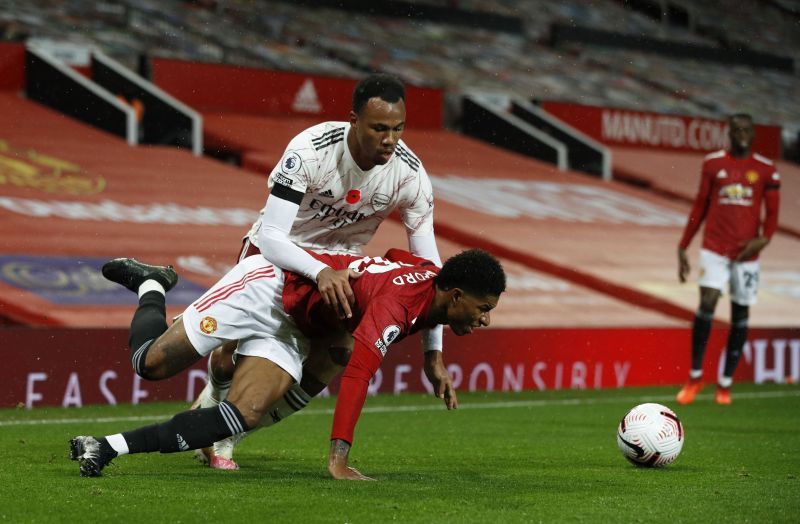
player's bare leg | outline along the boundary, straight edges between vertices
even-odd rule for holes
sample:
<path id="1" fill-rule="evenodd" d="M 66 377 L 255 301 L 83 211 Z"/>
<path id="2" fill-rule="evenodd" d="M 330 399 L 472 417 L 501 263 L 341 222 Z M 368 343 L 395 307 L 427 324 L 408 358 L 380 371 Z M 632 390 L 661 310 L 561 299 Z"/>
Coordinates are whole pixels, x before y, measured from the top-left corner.
<path id="1" fill-rule="evenodd" d="M 182 318 L 180 318 L 150 345 L 140 364 L 137 373 L 148 380 L 162 380 L 173 376 L 186 369 L 202 358 L 192 345 L 187 337 Z"/>
<path id="2" fill-rule="evenodd" d="M 293 383 L 284 396 L 268 409 L 259 426 L 268 427 L 305 408 L 314 396 L 318 395 L 345 367 L 352 351 L 353 339 L 349 333 L 339 333 L 325 338 L 312 340 L 310 352 L 303 366 L 303 376 L 300 384 Z M 250 433 L 249 432 L 230 437 L 214 444 L 212 453 L 203 452 L 205 462 L 216 469 L 239 469 L 233 458 L 233 452 L 237 444 Z"/>

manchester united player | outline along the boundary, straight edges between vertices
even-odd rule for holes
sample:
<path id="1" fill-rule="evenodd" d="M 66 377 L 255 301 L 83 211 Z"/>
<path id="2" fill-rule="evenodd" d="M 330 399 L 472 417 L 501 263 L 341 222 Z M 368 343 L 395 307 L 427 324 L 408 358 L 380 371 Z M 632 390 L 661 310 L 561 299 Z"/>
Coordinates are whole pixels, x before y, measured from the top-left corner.
<path id="1" fill-rule="evenodd" d="M 318 252 L 361 254 L 361 247 L 371 239 L 380 224 L 396 209 L 400 211 L 407 232 L 409 249 L 414 254 L 441 265 L 433 230 L 433 197 L 431 183 L 421 162 L 401 139 L 406 120 L 405 89 L 396 77 L 376 73 L 360 81 L 354 89 L 349 122 L 325 122 L 303 131 L 289 143 L 279 164 L 273 169 L 268 182 L 271 193 L 258 219 L 247 235 L 241 257 L 261 253 L 271 264 L 307 277 L 316 283 L 326 303 L 349 316 L 352 293 L 346 271 L 337 271 L 309 255 L 306 249 Z M 323 390 L 328 382 L 341 371 L 353 342 L 348 337 L 336 343 L 344 349 L 332 356 L 322 351 L 315 351 L 305 365 L 302 383 L 294 384 L 280 404 L 274 423 L 307 406 L 311 398 Z M 235 347 L 233 343 L 213 352 L 209 358 L 209 381 L 194 405 L 208 408 L 224 399 L 233 373 L 232 358 Z M 445 369 L 441 360 L 442 340 L 441 327 L 422 334 L 423 350 L 432 354 L 426 362 L 440 371 Z M 236 438 L 214 445 L 214 453 L 207 456 L 211 466 L 222 469 L 236 469 L 232 454 Z"/>
<path id="2" fill-rule="evenodd" d="M 759 254 L 768 244 L 777 227 L 779 204 L 780 177 L 771 161 L 750 151 L 755 134 L 751 115 L 737 113 L 729 118 L 730 150 L 712 153 L 706 156 L 702 169 L 700 187 L 678 248 L 679 280 L 684 283 L 690 271 L 686 250 L 702 222 L 706 222 L 700 258 L 700 304 L 692 328 L 691 367 L 688 381 L 675 398 L 679 404 L 690 404 L 703 387 L 702 364 L 714 313 L 720 295 L 728 285 L 731 298 L 731 326 L 726 349 L 724 369 L 718 380 L 715 401 L 723 405 L 730 404 L 732 379 L 747 337 L 749 306 L 755 303 L 759 278 Z M 766 210 L 763 223 L 761 219 L 762 204 Z"/>
<path id="3" fill-rule="evenodd" d="M 457 336 L 490 324 L 490 314 L 505 289 L 505 275 L 498 261 L 482 250 L 468 250 L 450 258 L 440 270 L 435 264 L 406 252 L 392 251 L 385 259 L 342 255 L 314 255 L 316 259 L 335 269 L 350 272 L 354 297 L 350 318 L 342 319 L 325 304 L 323 295 L 309 279 L 271 264 L 258 254 L 244 259 L 192 305 L 168 329 L 165 312 L 165 293 L 177 283 L 177 275 L 171 267 L 148 266 L 133 259 L 115 259 L 104 266 L 104 275 L 140 295 L 140 303 L 132 321 L 130 344 L 134 366 L 140 375 L 153 380 L 170 377 L 196 362 L 223 342 L 238 340 L 238 359 L 228 397 L 217 406 L 186 411 L 165 422 L 101 438 L 78 436 L 70 441 L 70 457 L 79 462 L 82 476 L 99 476 L 104 466 L 119 455 L 159 451 L 164 453 L 203 448 L 218 440 L 255 428 L 294 383 L 300 382 L 303 361 L 309 352 L 309 339 L 346 330 L 356 339 L 353 354 L 346 368 L 334 418 L 329 470 L 335 479 L 367 479 L 346 464 L 355 425 L 364 402 L 369 381 L 392 343 L 421 329 L 447 323 Z M 445 398 L 448 409 L 456 407 L 454 396 Z M 445 377 L 429 377 L 436 388 Z"/>

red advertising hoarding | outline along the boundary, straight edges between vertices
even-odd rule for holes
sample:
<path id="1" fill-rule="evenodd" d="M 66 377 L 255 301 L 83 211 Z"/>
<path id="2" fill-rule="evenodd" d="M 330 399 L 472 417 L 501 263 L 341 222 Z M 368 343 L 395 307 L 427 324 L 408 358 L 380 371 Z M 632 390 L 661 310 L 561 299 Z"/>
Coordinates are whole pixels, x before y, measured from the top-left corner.
<path id="1" fill-rule="evenodd" d="M 352 92 L 357 80 L 299 73 L 227 65 L 192 62 L 171 59 L 157 58 L 152 61 L 152 79 L 155 84 L 188 105 L 202 112 L 227 112 L 260 115 L 317 117 L 319 121 L 332 120 L 346 120 L 352 105 Z M 441 90 L 406 85 L 407 121 L 417 128 L 441 128 L 443 120 L 443 95 Z"/>
<path id="2" fill-rule="evenodd" d="M 575 128 L 604 144 L 681 151 L 708 152 L 728 148 L 728 131 L 727 122 L 721 120 L 647 112 L 556 102 L 546 102 L 541 105 L 549 113 Z M 781 130 L 780 126 L 756 125 L 756 135 L 753 150 L 769 158 L 776 159 L 781 157 Z"/>
<path id="3" fill-rule="evenodd" d="M 487 329 L 465 337 L 456 337 L 447 331 L 445 360 L 459 391 L 503 391 L 618 388 L 629 386 L 679 384 L 686 379 L 689 359 L 690 330 L 686 328 L 593 329 Z M 126 330 L 103 330 L 10 328 L 0 331 L 5 362 L 12 367 L 0 395 L 0 407 L 79 406 L 91 404 L 139 403 L 160 400 L 192 401 L 204 384 L 206 367 L 202 361 L 186 372 L 166 381 L 150 382 L 133 375 L 129 359 Z M 788 375 L 800 381 L 800 329 L 752 329 L 736 374 L 737 381 L 780 382 Z M 371 383 L 370 393 L 394 393 L 431 391 L 423 373 L 419 339 L 413 337 L 392 346 L 379 372 Z M 705 372 L 710 382 L 715 379 L 727 336 L 727 330 L 714 330 L 710 340 Z"/>
<path id="4" fill-rule="evenodd" d="M 25 82 L 25 76 L 24 72 L 25 64 L 25 47 L 22 43 L 0 42 L 0 90 L 8 90 L 15 91 L 23 89 Z"/>

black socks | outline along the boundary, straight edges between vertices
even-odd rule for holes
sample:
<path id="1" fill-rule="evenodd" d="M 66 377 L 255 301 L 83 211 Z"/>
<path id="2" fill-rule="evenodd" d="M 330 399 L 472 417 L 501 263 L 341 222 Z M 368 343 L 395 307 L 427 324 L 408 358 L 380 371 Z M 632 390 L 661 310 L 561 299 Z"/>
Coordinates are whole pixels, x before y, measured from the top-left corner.
<path id="1" fill-rule="evenodd" d="M 138 307 L 134 315 L 131 325 L 129 343 L 131 351 L 131 362 L 136 373 L 144 378 L 144 364 L 147 351 L 152 342 L 167 330 L 165 299 L 165 295 L 156 291 L 150 291 L 140 297 Z"/>
<path id="2" fill-rule="evenodd" d="M 702 369 L 702 364 L 712 324 L 713 313 L 709 313 L 699 310 L 696 314 L 693 325 L 692 332 L 692 370 L 698 370 Z"/>
<path id="3" fill-rule="evenodd" d="M 215 442 L 249 429 L 239 410 L 232 404 L 224 400 L 219 406 L 186 411 L 176 415 L 170 420 L 164 423 L 147 426 L 131 431 L 122 433 L 131 454 L 158 451 L 162 453 L 169 453 L 194 449 L 198 449 L 210 446 Z"/>

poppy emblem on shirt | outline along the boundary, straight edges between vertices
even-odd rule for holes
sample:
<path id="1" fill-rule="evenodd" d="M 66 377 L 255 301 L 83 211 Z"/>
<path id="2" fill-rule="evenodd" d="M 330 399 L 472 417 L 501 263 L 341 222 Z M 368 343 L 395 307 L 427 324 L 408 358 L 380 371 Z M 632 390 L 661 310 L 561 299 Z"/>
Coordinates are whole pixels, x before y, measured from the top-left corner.
<path id="1" fill-rule="evenodd" d="M 746 173 L 746 178 L 750 184 L 754 184 L 758 181 L 759 177 L 759 175 L 756 171 L 752 170 L 751 170 Z"/>
<path id="2" fill-rule="evenodd" d="M 356 189 L 348 190 L 346 197 L 346 202 L 352 205 L 357 203 L 360 201 L 361 195 L 360 190 Z"/>
<path id="3" fill-rule="evenodd" d="M 202 332 L 209 335 L 213 333 L 217 330 L 218 325 L 216 319 L 209 316 L 205 316 L 200 322 L 200 328 Z"/>

